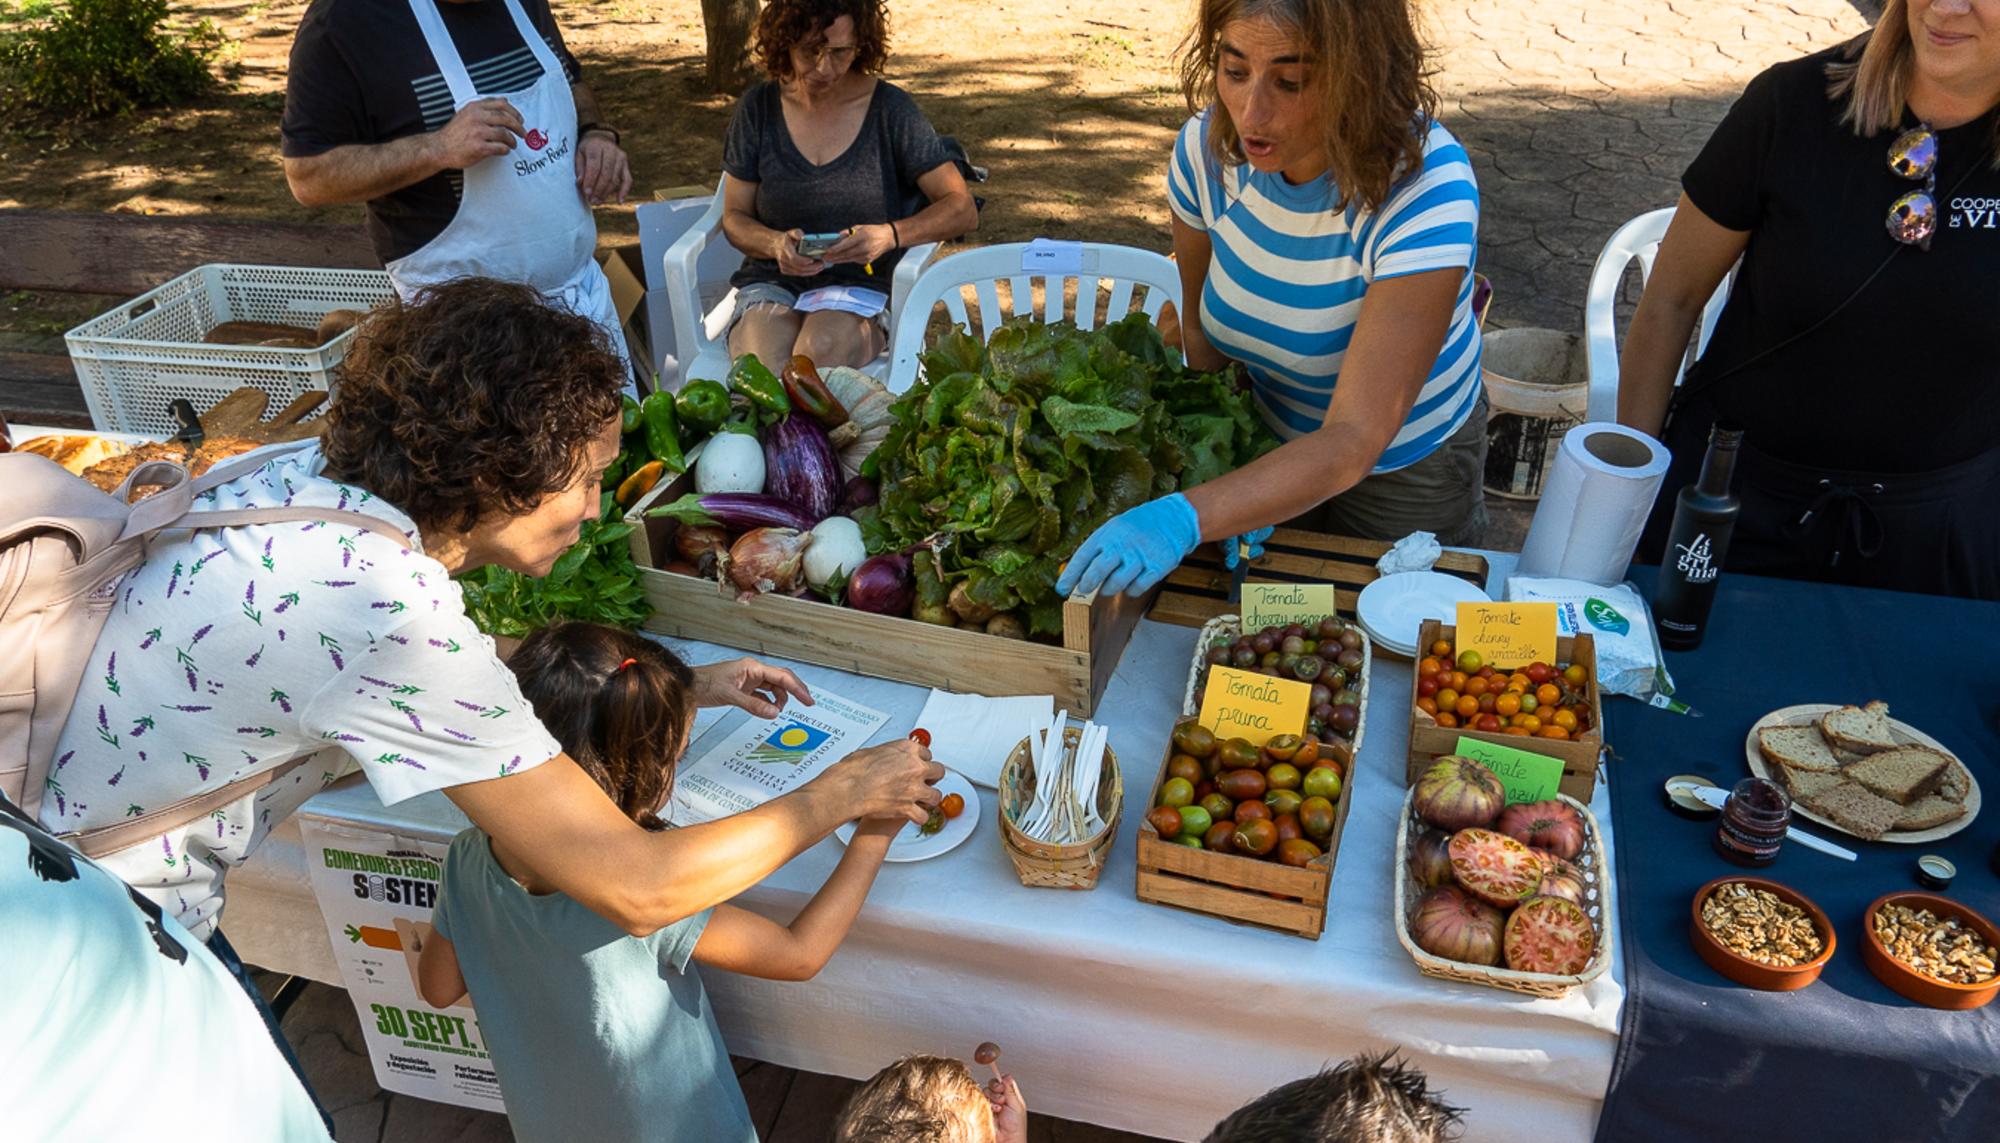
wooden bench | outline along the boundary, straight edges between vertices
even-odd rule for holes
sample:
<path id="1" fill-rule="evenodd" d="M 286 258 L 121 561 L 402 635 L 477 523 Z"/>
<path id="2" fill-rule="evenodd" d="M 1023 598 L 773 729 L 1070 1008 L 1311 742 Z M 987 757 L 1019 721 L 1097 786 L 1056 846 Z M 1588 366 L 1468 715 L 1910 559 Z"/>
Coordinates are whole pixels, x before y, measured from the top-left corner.
<path id="1" fill-rule="evenodd" d="M 228 263 L 378 269 L 382 267 L 361 225 L 218 220 L 204 218 L 0 209 L 0 290 L 106 295 L 124 299 L 142 294 L 204 263 Z M 66 353 L 0 348 L 0 412 L 10 420 L 70 427 L 89 427 L 87 406 Z"/>

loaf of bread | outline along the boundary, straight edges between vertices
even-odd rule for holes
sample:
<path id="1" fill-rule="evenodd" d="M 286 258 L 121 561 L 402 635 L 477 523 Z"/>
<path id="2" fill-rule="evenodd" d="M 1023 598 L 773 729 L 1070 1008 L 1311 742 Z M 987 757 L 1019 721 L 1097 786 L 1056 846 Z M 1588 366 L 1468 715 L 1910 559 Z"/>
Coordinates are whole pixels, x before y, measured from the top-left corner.
<path id="1" fill-rule="evenodd" d="M 1933 791 L 1951 760 L 1947 754 L 1921 746 L 1903 746 L 1873 754 L 1845 768 L 1843 774 L 1883 797 L 1902 805 L 1907 805 Z"/>
<path id="2" fill-rule="evenodd" d="M 1819 727 L 1827 742 L 1835 748 L 1855 754 L 1864 755 L 1894 748 L 1899 744 L 1893 736 L 1886 703 L 1872 700 L 1864 707 L 1845 706 L 1828 712 L 1820 718 Z"/>
<path id="3" fill-rule="evenodd" d="M 74 474 L 81 475 L 93 465 L 128 451 L 132 446 L 92 434 L 41 435 L 15 447 L 14 451 L 42 456 L 55 462 Z"/>
<path id="4" fill-rule="evenodd" d="M 1812 727 L 1771 726 L 1760 729 L 1757 736 L 1760 753 L 1770 763 L 1793 771 L 1838 772 L 1842 762 L 1828 746 L 1818 730 Z"/>
<path id="5" fill-rule="evenodd" d="M 1806 807 L 1831 820 L 1848 832 L 1868 840 L 1876 840 L 1898 825 L 1903 813 L 1903 807 L 1872 792 L 1857 782 L 1844 781 L 1803 801 Z"/>

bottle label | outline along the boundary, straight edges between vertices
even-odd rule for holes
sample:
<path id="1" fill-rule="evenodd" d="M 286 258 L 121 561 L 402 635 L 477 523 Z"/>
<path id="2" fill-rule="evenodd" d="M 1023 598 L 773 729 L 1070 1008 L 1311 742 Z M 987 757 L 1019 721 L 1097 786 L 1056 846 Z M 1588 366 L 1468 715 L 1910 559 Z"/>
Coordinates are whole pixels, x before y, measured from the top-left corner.
<path id="1" fill-rule="evenodd" d="M 1712 559 L 1712 545 L 1710 537 L 1705 533 L 1698 533 L 1689 543 L 1676 545 L 1677 554 L 1675 568 L 1690 584 L 1705 584 L 1715 580 L 1719 571 Z"/>

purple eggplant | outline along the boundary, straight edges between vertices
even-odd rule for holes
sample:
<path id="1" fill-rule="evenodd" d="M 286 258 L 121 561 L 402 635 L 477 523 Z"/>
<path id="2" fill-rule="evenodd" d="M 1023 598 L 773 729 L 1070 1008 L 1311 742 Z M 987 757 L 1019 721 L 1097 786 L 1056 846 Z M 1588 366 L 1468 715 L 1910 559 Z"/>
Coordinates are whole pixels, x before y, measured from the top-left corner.
<path id="1" fill-rule="evenodd" d="M 825 431 L 808 416 L 791 415 L 765 432 L 763 444 L 766 471 L 764 493 L 792 502 L 809 518 L 808 527 L 835 513 L 843 487 L 838 461 Z"/>
<path id="2" fill-rule="evenodd" d="M 747 493 L 691 493 L 672 503 L 652 508 L 646 515 L 673 518 L 685 524 L 701 527 L 722 527 L 733 533 L 761 527 L 780 527 L 809 532 L 816 521 L 791 502 L 769 494 Z"/>

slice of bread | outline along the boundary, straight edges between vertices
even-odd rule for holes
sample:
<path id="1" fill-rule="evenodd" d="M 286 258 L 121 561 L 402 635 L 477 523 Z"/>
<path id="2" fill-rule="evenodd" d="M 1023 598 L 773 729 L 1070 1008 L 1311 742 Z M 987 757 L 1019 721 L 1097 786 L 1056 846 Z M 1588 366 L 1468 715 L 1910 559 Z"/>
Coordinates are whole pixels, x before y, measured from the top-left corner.
<path id="1" fill-rule="evenodd" d="M 1952 801 L 1938 794 L 1934 793 L 1912 802 L 1904 808 L 1895 828 L 1899 830 L 1922 830 L 1934 828 L 1956 820 L 1966 812 L 1962 803 Z"/>
<path id="2" fill-rule="evenodd" d="M 1901 805 L 1906 805 L 1930 793 L 1937 785 L 1942 774 L 1951 763 L 1950 756 L 1923 746 L 1904 746 L 1874 754 L 1845 768 L 1844 776 Z"/>
<path id="3" fill-rule="evenodd" d="M 1811 810 L 1833 821 L 1842 829 L 1864 839 L 1877 840 L 1901 820 L 1903 807 L 1873 793 L 1857 782 L 1844 781 L 1804 802 Z"/>
<path id="4" fill-rule="evenodd" d="M 1785 784 L 1794 801 L 1801 802 L 1824 793 L 1845 780 L 1839 773 L 1795 769 L 1787 766 L 1779 766 Z"/>
<path id="5" fill-rule="evenodd" d="M 1971 779 L 1963 764 L 1954 758 L 1941 774 L 1935 793 L 1950 801 L 1961 804 L 1969 797 L 1971 790 Z"/>
<path id="6" fill-rule="evenodd" d="M 1819 719 L 1819 729 L 1829 744 L 1838 749 L 1864 755 L 1894 748 L 1898 743 L 1893 736 L 1888 716 L 1889 706 L 1881 701 L 1872 701 L 1864 707 L 1845 706 L 1826 713 Z"/>
<path id="7" fill-rule="evenodd" d="M 1811 727 L 1772 726 L 1760 729 L 1757 737 L 1760 752 L 1768 763 L 1793 771 L 1837 772 L 1842 764 L 1817 730 Z"/>

